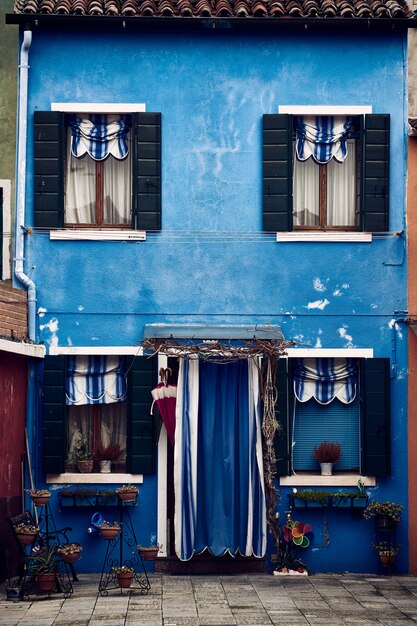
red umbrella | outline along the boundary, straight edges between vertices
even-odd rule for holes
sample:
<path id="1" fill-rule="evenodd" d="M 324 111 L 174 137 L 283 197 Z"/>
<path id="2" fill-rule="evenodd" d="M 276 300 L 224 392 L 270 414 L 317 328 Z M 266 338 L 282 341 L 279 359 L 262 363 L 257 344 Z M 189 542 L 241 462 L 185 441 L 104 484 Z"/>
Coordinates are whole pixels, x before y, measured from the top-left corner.
<path id="1" fill-rule="evenodd" d="M 168 384 L 169 376 L 173 374 L 171 368 L 162 369 L 161 367 L 159 374 L 161 381 L 151 392 L 153 399 L 151 410 L 151 414 L 153 414 L 153 405 L 156 403 L 163 422 L 165 426 L 170 441 L 172 445 L 174 444 L 175 426 L 175 416 L 177 389 L 176 385 Z"/>

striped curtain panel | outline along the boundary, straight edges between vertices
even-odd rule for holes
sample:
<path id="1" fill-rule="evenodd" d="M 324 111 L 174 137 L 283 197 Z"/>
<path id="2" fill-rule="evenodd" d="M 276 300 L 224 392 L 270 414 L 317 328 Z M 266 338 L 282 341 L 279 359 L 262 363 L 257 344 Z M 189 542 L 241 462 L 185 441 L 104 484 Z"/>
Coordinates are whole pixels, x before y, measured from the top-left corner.
<path id="1" fill-rule="evenodd" d="M 80 158 L 87 154 L 94 160 L 98 161 L 106 159 L 110 155 L 119 160 L 124 160 L 128 153 L 128 143 L 127 134 L 130 127 L 129 118 L 126 116 L 102 115 L 96 114 L 82 118 L 75 115 L 71 116 L 71 152 L 76 158 Z"/>
<path id="2" fill-rule="evenodd" d="M 225 554 L 263 557 L 266 549 L 266 512 L 263 473 L 259 379 L 256 363 L 252 359 L 226 364 L 218 364 L 211 362 L 200 362 L 195 359 L 181 359 L 178 384 L 174 457 L 175 513 L 175 547 L 177 556 L 184 561 L 206 550 L 215 556 L 221 556 Z"/>
<path id="3" fill-rule="evenodd" d="M 306 116 L 300 117 L 296 116 L 294 122 L 296 130 L 296 153 L 297 157 L 301 162 L 313 157 L 316 162 L 324 164 L 334 159 L 339 162 L 343 162 L 347 155 L 347 136 L 352 124 L 352 119 L 345 116 Z"/>
<path id="4" fill-rule="evenodd" d="M 126 357 L 114 356 L 74 356 L 67 359 L 66 392 L 66 405 L 107 404 L 126 401 L 126 384 L 127 368 Z"/>
<path id="5" fill-rule="evenodd" d="M 349 404 L 355 400 L 358 380 L 358 365 L 357 360 L 341 358 L 309 358 L 297 360 L 294 376 L 294 392 L 296 397 L 299 402 L 306 402 L 313 398 L 319 403 L 325 405 L 330 403 L 337 397 L 343 404 Z"/>

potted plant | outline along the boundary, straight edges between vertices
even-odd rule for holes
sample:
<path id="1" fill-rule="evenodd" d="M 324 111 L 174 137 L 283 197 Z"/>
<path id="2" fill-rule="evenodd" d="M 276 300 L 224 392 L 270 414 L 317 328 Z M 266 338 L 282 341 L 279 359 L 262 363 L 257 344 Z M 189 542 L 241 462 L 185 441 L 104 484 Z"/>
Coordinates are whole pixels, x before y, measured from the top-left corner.
<path id="1" fill-rule="evenodd" d="M 333 465 L 339 462 L 341 455 L 341 444 L 337 442 L 323 441 L 319 445 L 314 447 L 312 457 L 320 463 L 321 471 L 321 475 L 326 476 L 332 475 L 332 471 Z"/>
<path id="2" fill-rule="evenodd" d="M 119 444 L 111 444 L 105 447 L 100 445 L 95 448 L 93 452 L 93 460 L 100 464 L 100 473 L 111 473 L 111 463 L 118 460 L 122 455 L 124 451 Z"/>
<path id="3" fill-rule="evenodd" d="M 376 527 L 386 529 L 393 528 L 396 524 L 400 522 L 402 513 L 404 506 L 391 501 L 377 502 L 379 501 L 371 501 L 363 512 L 363 517 L 367 520 L 374 519 Z"/>
<path id="4" fill-rule="evenodd" d="M 35 506 L 45 506 L 48 502 L 51 495 L 51 491 L 44 489 L 37 490 L 39 489 L 29 489 L 28 492 Z"/>
<path id="5" fill-rule="evenodd" d="M 54 589 L 56 585 L 56 575 L 58 568 L 58 562 L 55 549 L 51 548 L 44 548 L 30 558 L 29 567 L 29 571 L 31 575 L 36 577 L 39 591 L 50 591 Z"/>
<path id="6" fill-rule="evenodd" d="M 88 442 L 87 437 L 82 437 L 78 443 L 75 446 L 72 457 L 77 466 L 80 473 L 92 473 L 94 463 L 92 454 L 90 450 Z"/>
<path id="7" fill-rule="evenodd" d="M 116 492 L 121 500 L 125 502 L 134 502 L 138 493 L 138 489 L 135 485 L 130 484 L 124 485 L 116 489 Z"/>
<path id="8" fill-rule="evenodd" d="M 100 532 L 104 539 L 111 540 L 115 538 L 120 532 L 121 528 L 119 522 L 111 522 L 103 521 L 99 526 Z"/>
<path id="9" fill-rule="evenodd" d="M 39 531 L 38 527 L 30 523 L 20 523 L 14 526 L 14 530 L 18 539 L 21 544 L 29 544 L 35 541 Z"/>
<path id="10" fill-rule="evenodd" d="M 80 556 L 80 554 L 83 549 L 81 545 L 77 543 L 71 543 L 67 544 L 61 545 L 57 548 L 57 553 L 61 559 L 63 561 L 67 563 L 72 563 L 78 560 Z"/>
<path id="11" fill-rule="evenodd" d="M 378 552 L 379 558 L 382 565 L 388 567 L 394 565 L 396 558 L 396 556 L 400 548 L 400 544 L 394 545 L 387 541 L 380 541 L 372 544 L 375 551 Z"/>
<path id="12" fill-rule="evenodd" d="M 119 588 L 129 588 L 132 583 L 134 573 L 134 569 L 132 567 L 124 566 L 118 566 L 111 569 L 116 576 L 118 581 Z"/>
<path id="13" fill-rule="evenodd" d="M 143 560 L 149 561 L 151 560 L 155 560 L 160 550 L 162 549 L 162 545 L 161 545 L 157 543 L 146 547 L 139 545 L 137 547 L 139 553 Z"/>

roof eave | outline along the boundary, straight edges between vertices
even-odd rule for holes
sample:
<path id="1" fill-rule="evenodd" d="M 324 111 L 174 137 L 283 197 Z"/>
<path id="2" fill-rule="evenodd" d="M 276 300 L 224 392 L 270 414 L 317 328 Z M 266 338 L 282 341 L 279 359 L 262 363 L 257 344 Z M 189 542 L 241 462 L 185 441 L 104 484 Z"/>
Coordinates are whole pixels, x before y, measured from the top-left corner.
<path id="1" fill-rule="evenodd" d="M 176 26 L 206 29 L 238 29 L 248 27 L 252 28 L 283 29 L 293 29 L 297 30 L 335 28 L 345 30 L 393 30 L 417 28 L 417 17 L 405 18 L 321 18 L 299 17 L 290 18 L 268 17 L 184 17 L 152 16 L 148 17 L 88 15 L 9 13 L 6 16 L 6 24 L 22 25 L 32 29 L 39 27 L 55 27 L 59 25 L 65 28 L 96 28 L 113 29 L 117 28 L 133 30 L 150 26 L 171 28 Z"/>

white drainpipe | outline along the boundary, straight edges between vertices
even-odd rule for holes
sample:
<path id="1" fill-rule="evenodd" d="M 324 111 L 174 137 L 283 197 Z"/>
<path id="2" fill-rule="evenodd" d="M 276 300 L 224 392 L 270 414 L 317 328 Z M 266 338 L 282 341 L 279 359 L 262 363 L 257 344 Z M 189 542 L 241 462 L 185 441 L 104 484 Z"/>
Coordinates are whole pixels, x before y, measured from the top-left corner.
<path id="1" fill-rule="evenodd" d="M 28 290 L 28 335 L 30 340 L 35 341 L 36 330 L 35 326 L 36 314 L 36 287 L 34 283 L 24 272 L 24 244 L 26 181 L 26 168 L 27 160 L 26 155 L 27 133 L 28 101 L 28 73 L 29 67 L 28 63 L 30 46 L 32 41 L 32 32 L 25 29 L 20 53 L 19 80 L 18 123 L 18 138 L 16 176 L 17 180 L 16 187 L 15 254 L 15 261 L 14 272 L 16 277 Z"/>

